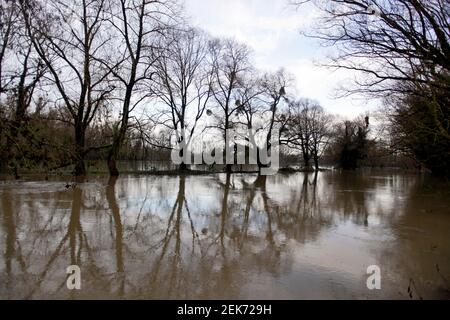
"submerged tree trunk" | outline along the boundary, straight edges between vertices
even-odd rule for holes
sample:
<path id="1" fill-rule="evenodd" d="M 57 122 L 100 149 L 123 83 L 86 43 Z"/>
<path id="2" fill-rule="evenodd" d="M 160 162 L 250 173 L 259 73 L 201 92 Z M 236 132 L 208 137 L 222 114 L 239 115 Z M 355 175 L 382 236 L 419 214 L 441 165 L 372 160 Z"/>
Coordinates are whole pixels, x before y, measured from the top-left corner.
<path id="1" fill-rule="evenodd" d="M 82 124 L 78 122 L 75 125 L 75 158 L 76 156 L 75 162 L 76 160 L 74 172 L 75 176 L 79 177 L 86 176 L 86 169 L 84 160 L 85 138 L 85 131 Z"/>
<path id="2" fill-rule="evenodd" d="M 309 154 L 305 153 L 303 153 L 303 157 L 304 167 L 307 171 L 308 170 L 312 167 L 310 167 L 310 162 L 311 158 L 310 158 Z"/>
<path id="3" fill-rule="evenodd" d="M 268 176 L 259 174 L 257 178 L 254 183 L 254 186 L 261 189 L 261 190 L 265 191 L 267 179 L 267 177 Z"/>
<path id="4" fill-rule="evenodd" d="M 79 177 L 86 176 L 86 172 L 85 163 L 83 158 L 78 158 L 75 167 L 74 172 L 75 176 Z"/>
<path id="5" fill-rule="evenodd" d="M 320 167 L 319 169 L 319 160 L 317 156 L 314 156 L 314 163 L 316 172 L 319 171 Z"/>
<path id="6" fill-rule="evenodd" d="M 131 99 L 135 82 L 137 65 L 135 60 L 132 70 L 132 72 L 129 83 L 127 86 L 122 110 L 122 119 L 120 125 L 119 132 L 114 136 L 114 140 L 111 148 L 108 153 L 107 162 L 109 172 L 111 177 L 115 177 L 119 176 L 119 172 L 117 168 L 116 160 L 119 155 L 120 149 L 125 139 L 128 128 L 128 124 L 129 120 L 130 112 Z"/>
<path id="7" fill-rule="evenodd" d="M 184 149 L 182 148 L 180 152 L 180 154 L 182 161 L 179 166 L 179 170 L 182 171 L 187 171 L 188 169 L 188 167 L 186 163 L 185 162 L 185 158 L 184 160 L 185 155 L 184 153 Z"/>
<path id="8" fill-rule="evenodd" d="M 116 159 L 118 152 L 119 147 L 115 146 L 116 142 L 114 141 L 112 146 L 108 154 L 107 160 L 107 164 L 110 176 L 112 177 L 116 177 L 119 176 L 119 172 L 117 168 Z"/>
<path id="9" fill-rule="evenodd" d="M 225 148 L 223 152 L 223 157 L 225 165 L 225 172 L 228 174 L 232 173 L 232 164 L 227 163 L 227 153 L 229 149 L 230 148 L 226 147 Z M 226 143 L 228 142 L 225 139 Z"/>
<path id="10" fill-rule="evenodd" d="M 123 116 L 120 127 L 119 132 L 115 137 L 111 148 L 108 153 L 107 160 L 107 164 L 110 176 L 115 177 L 119 176 L 119 172 L 117 168 L 117 164 L 116 160 L 119 155 L 120 149 L 125 139 L 127 129 L 128 125 L 129 111 L 129 105 L 125 103 L 123 110 Z"/>
<path id="11" fill-rule="evenodd" d="M 121 127 L 120 131 L 124 131 L 123 133 L 119 132 L 118 136 L 114 139 L 112 146 L 108 153 L 107 160 L 107 164 L 110 176 L 115 177 L 119 176 L 119 172 L 117 168 L 117 164 L 116 160 L 119 154 L 121 145 L 122 145 L 125 135 L 125 131 L 127 130 L 122 130 L 122 128 Z"/>

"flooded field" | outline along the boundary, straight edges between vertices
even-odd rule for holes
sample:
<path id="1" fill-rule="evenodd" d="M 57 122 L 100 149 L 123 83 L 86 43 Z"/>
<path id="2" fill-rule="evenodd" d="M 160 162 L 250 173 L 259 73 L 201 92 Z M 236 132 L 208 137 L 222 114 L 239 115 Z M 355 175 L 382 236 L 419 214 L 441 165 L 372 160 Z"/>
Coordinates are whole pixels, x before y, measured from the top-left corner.
<path id="1" fill-rule="evenodd" d="M 55 298 L 88 299 L 372 299 L 450 299 L 450 187 L 422 176 L 381 173 L 350 173 L 324 172 L 317 174 L 297 174 L 262 177 L 255 175 L 148 176 L 140 175 L 121 176 L 117 181 L 108 181 L 108 177 L 91 177 L 84 183 L 75 183 L 59 178 L 0 182 L 0 299 L 51 299 Z M 81 290 L 68 290 L 66 268 L 75 264 L 81 269 Z M 377 264 L 381 271 L 381 290 L 367 289 L 367 267 Z"/>

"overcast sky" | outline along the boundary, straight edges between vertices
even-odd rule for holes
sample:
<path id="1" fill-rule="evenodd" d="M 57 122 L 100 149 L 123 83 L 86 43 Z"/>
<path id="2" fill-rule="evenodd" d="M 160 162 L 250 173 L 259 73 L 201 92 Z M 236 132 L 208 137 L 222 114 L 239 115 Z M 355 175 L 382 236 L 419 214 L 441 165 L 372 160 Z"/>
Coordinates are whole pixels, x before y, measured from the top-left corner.
<path id="1" fill-rule="evenodd" d="M 185 0 L 185 6 L 187 13 L 194 25 L 207 31 L 213 36 L 233 37 L 253 48 L 255 66 L 260 69 L 270 71 L 283 67 L 296 77 L 296 91 L 299 96 L 310 98 L 317 100 L 331 113 L 339 114 L 350 119 L 375 108 L 377 103 L 371 102 L 369 108 L 367 100 L 355 97 L 339 99 L 335 100 L 335 92 L 339 85 L 353 78 L 352 73 L 341 71 L 337 72 L 324 67 L 319 66 L 320 62 L 324 62 L 329 50 L 321 47 L 317 41 L 300 35 L 300 30 L 307 30 L 318 13 L 311 7 L 303 7 L 298 10 L 288 5 L 288 0 Z"/>

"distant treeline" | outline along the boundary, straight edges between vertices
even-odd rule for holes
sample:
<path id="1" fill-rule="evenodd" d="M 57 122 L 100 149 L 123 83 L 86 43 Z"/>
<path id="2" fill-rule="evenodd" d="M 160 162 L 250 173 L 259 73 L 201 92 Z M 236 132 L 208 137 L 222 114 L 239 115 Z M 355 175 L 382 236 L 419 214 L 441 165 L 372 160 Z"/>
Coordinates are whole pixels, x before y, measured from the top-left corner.
<path id="1" fill-rule="evenodd" d="M 321 40 L 335 44 L 337 55 L 331 62 L 335 67 L 358 71 L 363 76 L 346 92 L 384 98 L 384 107 L 376 116 L 363 115 L 351 121 L 329 114 L 317 102 L 293 95 L 294 78 L 285 70 L 262 72 L 254 67 L 250 48 L 231 39 L 216 39 L 189 25 L 177 0 L 103 0 L 87 2 L 70 1 L 18 0 L 0 2 L 0 170 L 18 177 L 21 172 L 53 170 L 73 165 L 75 176 L 87 175 L 86 160 L 105 160 L 111 176 L 118 176 L 117 160 L 146 160 L 169 161 L 174 137 L 179 132 L 188 132 L 185 143 L 189 145 L 200 135 L 209 134 L 213 143 L 222 144 L 227 130 L 254 130 L 269 149 L 278 138 L 284 164 L 296 164 L 307 170 L 318 170 L 321 165 L 336 165 L 344 169 L 355 169 L 362 166 L 393 166 L 407 168 L 426 168 L 437 174 L 450 176 L 450 64 L 449 2 L 445 0 L 421 1 L 386 1 L 375 10 L 363 1 L 311 1 L 323 11 L 321 24 L 314 31 Z M 182 162 L 180 169 L 185 171 L 189 167 Z"/>

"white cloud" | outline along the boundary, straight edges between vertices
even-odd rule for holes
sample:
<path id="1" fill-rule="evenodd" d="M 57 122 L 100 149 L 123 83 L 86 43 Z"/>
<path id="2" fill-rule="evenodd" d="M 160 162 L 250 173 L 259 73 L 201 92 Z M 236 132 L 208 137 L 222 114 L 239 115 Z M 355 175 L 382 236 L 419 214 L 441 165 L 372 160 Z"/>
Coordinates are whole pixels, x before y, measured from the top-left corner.
<path id="1" fill-rule="evenodd" d="M 300 35 L 300 30 L 304 30 L 309 27 L 318 13 L 310 6 L 303 7 L 299 10 L 289 6 L 287 0 L 185 0 L 185 6 L 188 14 L 195 25 L 218 37 L 232 37 L 250 46 L 253 50 L 255 63 L 258 68 L 269 70 L 275 70 L 282 67 L 297 77 L 297 90 L 301 96 L 317 99 L 328 111 L 351 118 L 374 108 L 374 104 L 360 99 L 354 98 L 333 99 L 334 93 L 339 86 L 353 77 L 352 73 L 348 71 L 334 71 L 318 66 L 315 62 L 323 61 L 326 57 L 327 52 L 315 41 Z"/>
<path id="2" fill-rule="evenodd" d="M 345 85 L 352 81 L 354 77 L 354 72 L 347 70 L 336 70 L 316 65 L 313 61 L 306 59 L 299 59 L 286 67 L 296 77 L 297 83 L 297 88 L 299 95 L 319 101 L 329 112 L 342 115 L 347 118 L 352 118 L 364 113 L 374 110 L 377 106 L 376 101 L 369 101 L 360 97 L 352 96 L 353 97 L 338 98 L 339 94 L 338 90 L 341 85 Z"/>
<path id="3" fill-rule="evenodd" d="M 238 40 L 246 43 L 252 47 L 258 54 L 268 50 L 273 51 L 279 47 L 280 43 L 285 37 L 293 34 L 297 34 L 299 29 L 313 19 L 311 15 L 300 14 L 294 10 L 289 10 L 284 1 L 262 0 L 212 0 L 208 1 L 200 0 L 186 0 L 186 8 L 195 25 L 207 30 L 207 31 L 216 36 L 234 37 Z"/>

